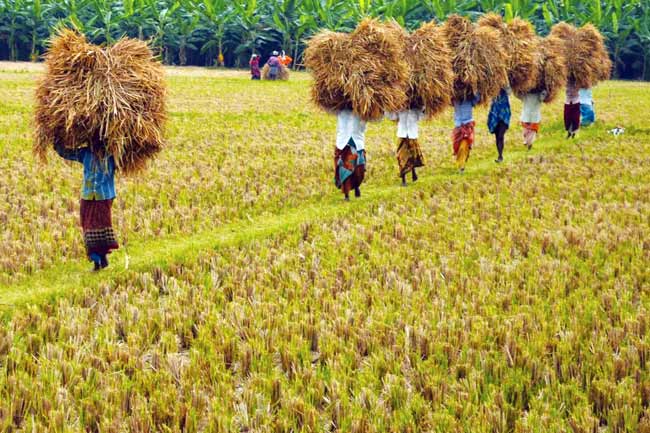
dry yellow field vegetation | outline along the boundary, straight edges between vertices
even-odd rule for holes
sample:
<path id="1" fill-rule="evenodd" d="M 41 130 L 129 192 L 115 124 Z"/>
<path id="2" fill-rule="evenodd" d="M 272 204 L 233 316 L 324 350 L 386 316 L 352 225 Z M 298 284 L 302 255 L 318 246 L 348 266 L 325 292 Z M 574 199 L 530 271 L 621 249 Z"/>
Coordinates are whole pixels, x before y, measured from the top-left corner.
<path id="1" fill-rule="evenodd" d="M 399 187 L 393 123 L 370 124 L 367 139 L 369 170 L 362 198 L 345 204 L 333 185 L 331 161 L 336 120 L 309 105 L 309 76 L 295 72 L 288 83 L 249 82 L 244 72 L 170 69 L 169 146 L 141 178 L 119 179 L 114 218 L 123 248 L 113 256 L 110 270 L 94 275 L 84 257 L 77 216 L 81 169 L 55 157 L 44 167 L 31 154 L 32 93 L 39 69 L 8 63 L 0 67 L 0 305 L 4 320 L 0 329 L 0 432 L 383 432 L 650 432 L 650 135 L 643 109 L 650 101 L 650 85 L 615 81 L 594 89 L 598 122 L 573 141 L 564 140 L 561 102 L 544 107 L 542 135 L 531 152 L 524 150 L 516 120 L 522 105 L 513 99 L 513 125 L 506 138 L 505 163 L 496 165 L 493 138 L 487 134 L 485 110 L 477 110 L 477 142 L 464 176 L 456 174 L 450 143 L 451 111 L 422 127 L 422 141 L 427 165 L 416 184 Z M 605 132 L 618 124 L 627 128 L 618 139 Z"/>

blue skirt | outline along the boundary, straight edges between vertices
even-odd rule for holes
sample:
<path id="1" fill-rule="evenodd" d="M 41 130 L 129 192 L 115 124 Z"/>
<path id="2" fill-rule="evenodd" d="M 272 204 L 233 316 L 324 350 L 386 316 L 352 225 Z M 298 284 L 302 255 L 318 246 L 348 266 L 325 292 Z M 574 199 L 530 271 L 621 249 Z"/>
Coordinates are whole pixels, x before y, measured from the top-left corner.
<path id="1" fill-rule="evenodd" d="M 595 112 L 592 105 L 588 104 L 580 104 L 581 120 L 581 124 L 584 126 L 589 126 L 595 122 Z"/>

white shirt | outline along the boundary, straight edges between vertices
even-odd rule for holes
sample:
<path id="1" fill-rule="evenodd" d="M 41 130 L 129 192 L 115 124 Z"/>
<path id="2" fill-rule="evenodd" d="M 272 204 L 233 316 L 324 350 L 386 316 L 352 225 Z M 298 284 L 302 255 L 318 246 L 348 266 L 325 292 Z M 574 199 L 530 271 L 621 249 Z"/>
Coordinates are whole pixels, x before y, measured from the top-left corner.
<path id="1" fill-rule="evenodd" d="M 521 116 L 521 121 L 527 123 L 540 123 L 542 118 L 541 113 L 541 109 L 543 100 L 545 99 L 545 95 L 538 93 L 528 93 L 521 98 L 523 103 L 523 108 Z"/>
<path id="2" fill-rule="evenodd" d="M 579 89 L 579 96 L 580 104 L 589 105 L 593 105 L 593 102 L 592 89 L 588 88 L 590 89 Z"/>
<path id="3" fill-rule="evenodd" d="M 362 120 L 350 110 L 343 110 L 337 114 L 337 139 L 336 146 L 339 150 L 343 150 L 348 144 L 350 139 L 352 138 L 356 146 L 356 150 L 365 150 L 365 142 L 366 122 Z"/>
<path id="4" fill-rule="evenodd" d="M 418 122 L 424 118 L 424 111 L 420 109 L 412 109 L 396 113 L 389 113 L 387 117 L 391 120 L 398 120 L 398 125 L 397 134 L 398 138 L 404 138 L 417 139 L 419 131 Z"/>

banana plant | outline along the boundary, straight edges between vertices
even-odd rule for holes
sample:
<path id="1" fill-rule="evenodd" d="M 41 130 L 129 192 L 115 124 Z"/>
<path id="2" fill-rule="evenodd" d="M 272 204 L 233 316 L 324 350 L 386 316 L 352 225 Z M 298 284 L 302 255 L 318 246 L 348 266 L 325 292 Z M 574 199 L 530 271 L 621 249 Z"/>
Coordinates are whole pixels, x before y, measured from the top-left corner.
<path id="1" fill-rule="evenodd" d="M 650 62 L 650 0 L 644 0 L 640 7 L 641 11 L 640 16 L 633 21 L 633 25 L 638 43 L 639 50 L 642 54 L 642 63 L 641 78 L 646 80 L 650 79 L 650 72 L 648 67 Z"/>
<path id="2" fill-rule="evenodd" d="M 180 65 L 184 67 L 187 63 L 187 53 L 188 49 L 196 51 L 197 47 L 196 44 L 197 40 L 193 35 L 198 23 L 200 16 L 193 10 L 189 9 L 185 9 L 181 12 L 174 15 L 174 21 L 172 26 L 170 26 L 172 30 L 169 34 L 169 46 L 173 49 L 177 51 Z"/>
<path id="3" fill-rule="evenodd" d="M 26 13 L 25 17 L 27 26 L 31 34 L 31 38 L 30 61 L 37 61 L 39 57 L 39 50 L 38 48 L 41 34 L 46 34 L 47 29 L 45 29 L 44 14 L 41 0 L 28 0 L 26 3 Z"/>
<path id="4" fill-rule="evenodd" d="M 24 0 L 5 0 L 0 8 L 2 20 L 0 23 L 0 39 L 6 39 L 10 54 L 10 60 L 14 61 L 18 59 L 18 46 L 19 42 L 25 42 L 26 13 Z"/>
<path id="5" fill-rule="evenodd" d="M 257 0 L 234 0 L 232 3 L 237 12 L 236 19 L 236 23 L 240 31 L 240 38 L 238 47 L 234 50 L 236 55 L 245 57 L 257 51 L 263 43 L 276 42 L 276 36 L 269 30 L 273 29 L 265 23 L 271 20 L 266 11 L 257 7 Z"/>
<path id="6" fill-rule="evenodd" d="M 87 25 L 95 28 L 88 33 L 93 39 L 110 44 L 115 40 L 114 35 L 118 34 L 120 30 L 120 15 L 123 15 L 123 12 L 113 6 L 112 2 L 104 0 L 93 0 L 91 5 L 95 15 L 87 22 Z"/>
<path id="7" fill-rule="evenodd" d="M 200 53 L 203 54 L 212 51 L 216 48 L 218 52 L 218 58 L 223 58 L 224 40 L 225 34 L 228 27 L 232 22 L 235 14 L 234 10 L 228 0 L 201 0 L 203 1 L 192 2 L 202 18 L 203 25 L 210 37 L 203 43 L 200 49 Z"/>
<path id="8" fill-rule="evenodd" d="M 161 4 L 155 0 L 145 0 L 145 8 L 148 12 L 152 28 L 152 35 L 151 44 L 162 58 L 165 63 L 171 64 L 173 55 L 168 44 L 172 31 L 172 26 L 174 22 L 174 14 L 181 8 L 181 3 L 177 1 L 169 6 L 164 2 L 160 2 Z"/>
<path id="9" fill-rule="evenodd" d="M 423 0 L 424 8 L 439 21 L 444 21 L 449 15 L 456 14 L 475 15 L 477 14 L 476 9 L 478 2 L 474 0 Z"/>

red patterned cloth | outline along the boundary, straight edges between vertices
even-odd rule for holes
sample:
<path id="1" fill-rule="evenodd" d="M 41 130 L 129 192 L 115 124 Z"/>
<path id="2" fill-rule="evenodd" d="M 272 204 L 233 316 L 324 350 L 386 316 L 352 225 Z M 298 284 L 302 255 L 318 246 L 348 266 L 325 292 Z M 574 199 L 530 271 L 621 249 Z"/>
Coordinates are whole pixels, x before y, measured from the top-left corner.
<path id="1" fill-rule="evenodd" d="M 360 186 L 365 178 L 365 150 L 357 151 L 355 147 L 348 145 L 342 150 L 335 148 L 334 162 L 335 176 L 335 181 L 337 188 L 340 188 L 343 193 L 347 194 L 352 190 Z"/>
<path id="2" fill-rule="evenodd" d="M 538 132 L 539 132 L 540 127 L 540 123 L 536 123 L 522 122 L 522 127 L 525 129 L 533 131 L 537 133 Z"/>
<path id="3" fill-rule="evenodd" d="M 82 200 L 80 208 L 81 222 L 85 244 L 88 256 L 92 254 L 105 255 L 119 248 L 112 225 L 112 212 L 111 212 L 113 200 Z"/>
<path id="4" fill-rule="evenodd" d="M 476 122 L 472 121 L 454 129 L 452 135 L 454 155 L 457 155 L 460 149 L 460 145 L 463 140 L 467 140 L 470 151 L 474 142 L 475 134 L 475 123 Z"/>

